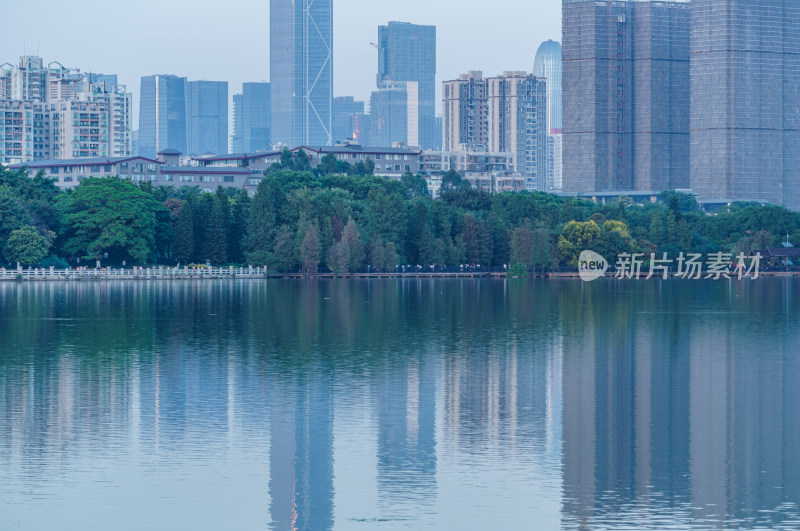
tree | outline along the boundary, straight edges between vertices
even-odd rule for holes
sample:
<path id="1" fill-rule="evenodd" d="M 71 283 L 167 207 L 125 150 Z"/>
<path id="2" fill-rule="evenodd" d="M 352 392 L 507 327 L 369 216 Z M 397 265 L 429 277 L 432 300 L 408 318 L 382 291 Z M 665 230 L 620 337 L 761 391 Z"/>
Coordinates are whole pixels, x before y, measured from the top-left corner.
<path id="1" fill-rule="evenodd" d="M 214 196 L 213 203 L 206 239 L 204 256 L 214 264 L 222 264 L 227 263 L 228 253 L 228 236 L 230 221 L 230 212 L 229 199 L 227 193 L 220 184 Z"/>
<path id="2" fill-rule="evenodd" d="M 129 259 L 143 264 L 154 250 L 157 213 L 165 208 L 151 196 L 128 181 L 118 179 L 96 178 L 87 178 L 69 194 L 58 196 L 62 222 L 61 235 L 65 252 L 88 259 L 95 259 L 107 252 L 112 260 Z"/>
<path id="3" fill-rule="evenodd" d="M 194 255 L 194 234 L 192 204 L 191 198 L 183 201 L 177 216 L 173 233 L 172 253 L 174 258 L 180 262 L 187 264 L 191 261 Z"/>
<path id="4" fill-rule="evenodd" d="M 471 186 L 468 180 L 463 179 L 461 175 L 456 171 L 451 169 L 442 176 L 441 183 L 441 189 L 455 188 L 453 189 L 462 188 L 470 188 Z"/>
<path id="5" fill-rule="evenodd" d="M 511 239 L 511 263 L 515 264 L 519 263 L 528 266 L 533 263 L 534 247 L 533 249 L 534 239 L 533 232 L 528 222 L 514 229 Z"/>
<path id="6" fill-rule="evenodd" d="M 369 244 L 369 264 L 375 269 L 379 269 L 385 266 L 385 244 L 379 235 L 374 235 Z"/>
<path id="7" fill-rule="evenodd" d="M 343 229 L 341 241 L 343 245 L 343 249 L 346 254 L 346 261 L 351 273 L 360 268 L 364 258 L 364 250 L 359 231 L 355 221 L 351 218 Z"/>
<path id="8" fill-rule="evenodd" d="M 55 233 L 47 231 L 46 235 L 42 235 L 35 227 L 29 225 L 12 231 L 9 236 L 4 248 L 4 255 L 7 260 L 12 263 L 17 262 L 24 266 L 33 266 L 38 264 L 46 257 L 55 238 Z"/>
<path id="9" fill-rule="evenodd" d="M 25 209 L 25 205 L 19 196 L 12 188 L 7 185 L 0 185 L 0 245 L 4 245 L 11 232 L 17 229 L 28 225 L 31 221 Z"/>
<path id="10" fill-rule="evenodd" d="M 290 227 L 284 225 L 279 229 L 275 240 L 274 251 L 270 254 L 266 263 L 277 272 L 284 273 L 296 270 L 298 260 L 297 253 L 297 249 L 293 232 Z"/>
<path id="11" fill-rule="evenodd" d="M 330 152 L 321 158 L 320 163 L 318 166 L 318 170 L 321 174 L 326 175 L 332 174 L 336 173 L 337 165 L 337 158 L 334 153 Z"/>
<path id="12" fill-rule="evenodd" d="M 259 184 L 256 192 L 250 204 L 247 225 L 243 242 L 246 259 L 253 263 L 263 264 L 268 262 L 270 253 L 275 245 L 275 239 L 278 228 L 280 206 L 286 201 L 276 177 L 266 176 Z"/>
<path id="13" fill-rule="evenodd" d="M 192 261 L 203 263 L 211 259 L 208 254 L 211 250 L 208 240 L 211 221 L 212 212 L 214 208 L 214 194 L 203 193 L 196 196 L 193 200 L 193 211 L 194 247 L 195 253 Z"/>
<path id="14" fill-rule="evenodd" d="M 588 249 L 601 233 L 601 229 L 594 221 L 580 222 L 572 220 L 565 225 L 558 240 L 558 251 L 562 261 L 563 262 L 576 267 L 578 258 L 581 252 Z"/>
<path id="15" fill-rule="evenodd" d="M 480 263 L 480 236 L 478 226 L 474 218 L 470 213 L 464 216 L 462 236 L 465 247 L 467 263 L 476 264 Z"/>
<path id="16" fill-rule="evenodd" d="M 306 275 L 317 275 L 320 258 L 318 231 L 314 225 L 309 225 L 306 230 L 305 235 L 300 248 L 301 259 L 303 264 L 303 273 Z"/>
<path id="17" fill-rule="evenodd" d="M 229 261 L 239 264 L 243 263 L 244 259 L 243 248 L 243 242 L 248 218 L 250 202 L 250 198 L 246 190 L 242 189 L 237 194 L 231 210 L 228 238 L 228 257 Z"/>
<path id="18" fill-rule="evenodd" d="M 407 194 L 410 199 L 419 198 L 427 198 L 430 196 L 425 178 L 418 174 L 413 174 L 410 172 L 405 172 L 401 179 L 404 186 L 406 188 Z"/>

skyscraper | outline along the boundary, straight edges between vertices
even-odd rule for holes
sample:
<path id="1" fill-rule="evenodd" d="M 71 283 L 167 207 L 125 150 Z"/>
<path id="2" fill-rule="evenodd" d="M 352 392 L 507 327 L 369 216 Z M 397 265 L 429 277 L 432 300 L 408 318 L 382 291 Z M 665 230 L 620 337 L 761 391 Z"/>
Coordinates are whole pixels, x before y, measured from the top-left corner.
<path id="1" fill-rule="evenodd" d="M 197 155 L 204 154 L 228 154 L 228 82 L 212 81 L 189 81 L 187 85 L 187 135 L 188 153 Z"/>
<path id="2" fill-rule="evenodd" d="M 294 146 L 302 144 L 313 145 L 331 145 L 333 132 L 332 127 L 333 76 L 332 9 L 332 0 L 270 0 L 270 70 L 272 97 L 271 117 L 273 142 Z"/>
<path id="3" fill-rule="evenodd" d="M 574 193 L 650 191 L 687 188 L 689 183 L 689 4 L 679 1 L 563 0 L 563 190 Z"/>
<path id="4" fill-rule="evenodd" d="M 800 11 L 795 3 L 784 0 L 763 0 L 756 2 L 741 0 L 693 0 L 691 4 L 691 188 L 699 194 L 700 200 L 726 203 L 732 200 L 756 200 L 781 204 L 796 210 L 800 208 L 800 116 Z"/>
<path id="5" fill-rule="evenodd" d="M 526 189 L 530 191 L 546 191 L 547 155 L 546 85 L 545 81 L 523 72 L 506 72 L 501 76 L 486 79 L 487 107 L 487 135 L 489 152 L 506 152 L 515 154 L 515 171 L 525 176 Z"/>
<path id="6" fill-rule="evenodd" d="M 243 94 L 234 94 L 232 98 L 233 110 L 233 132 L 231 140 L 231 153 L 240 153 L 244 152 L 243 145 Z"/>
<path id="7" fill-rule="evenodd" d="M 267 151 L 272 148 L 270 125 L 271 99 L 270 83 L 257 83 L 243 83 L 243 92 L 233 96 L 234 112 L 234 132 L 233 153 L 241 152 L 250 153 Z"/>
<path id="8" fill-rule="evenodd" d="M 144 157 L 155 158 L 157 152 L 166 149 L 174 149 L 186 154 L 187 145 L 186 94 L 187 78 L 170 75 L 155 75 L 141 78 L 139 132 L 139 154 Z"/>
<path id="9" fill-rule="evenodd" d="M 419 87 L 417 82 L 384 82 L 383 86 L 371 94 L 370 105 L 371 128 L 370 143 L 373 147 L 391 147 L 393 143 L 399 142 L 411 146 L 420 146 L 419 109 Z"/>
<path id="10" fill-rule="evenodd" d="M 436 87 L 435 81 L 436 69 L 436 26 L 426 26 L 400 22 L 390 22 L 385 26 L 378 26 L 378 68 L 377 83 L 379 90 L 385 83 L 408 82 L 417 82 L 419 93 L 418 117 L 419 131 L 419 145 L 425 149 L 435 147 L 435 109 Z"/>
<path id="11" fill-rule="evenodd" d="M 540 45 L 535 58 L 533 70 L 533 75 L 547 80 L 547 114 L 548 144 L 547 163 L 548 167 L 547 182 L 547 189 L 560 189 L 562 185 L 562 159 L 561 155 L 562 147 L 562 54 L 560 43 L 549 40 Z"/>

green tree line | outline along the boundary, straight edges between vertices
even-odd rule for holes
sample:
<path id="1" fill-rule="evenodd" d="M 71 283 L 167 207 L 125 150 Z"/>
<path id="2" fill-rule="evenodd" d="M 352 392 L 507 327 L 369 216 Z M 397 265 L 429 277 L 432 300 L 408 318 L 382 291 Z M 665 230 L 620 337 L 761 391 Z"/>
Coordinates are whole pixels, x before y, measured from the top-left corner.
<path id="1" fill-rule="evenodd" d="M 700 210 L 692 195 L 664 191 L 655 203 L 636 204 L 627 197 L 602 205 L 583 199 L 528 192 L 492 195 L 472 188 L 454 171 L 443 177 L 441 199 L 430 199 L 422 176 L 407 174 L 399 181 L 374 176 L 368 160 L 358 168 L 328 160 L 312 171 L 303 159 L 290 156 L 267 172 L 252 198 L 246 191 L 220 188 L 214 193 L 203 193 L 197 188 L 153 187 L 148 183 L 137 185 L 122 179 L 85 179 L 75 189 L 62 191 L 41 174 L 30 176 L 27 171 L 0 168 L 0 249 L 6 262 L 34 266 L 90 264 L 99 259 L 104 265 L 163 264 L 266 265 L 275 272 L 333 272 L 340 274 L 364 269 L 393 270 L 397 265 L 454 266 L 469 264 L 496 267 L 515 265 L 514 271 L 525 272 L 575 266 L 579 253 L 586 248 L 600 253 L 613 264 L 622 252 L 667 253 L 672 257 L 681 252 L 746 252 L 778 244 L 787 234 L 793 242 L 800 241 L 800 216 L 781 207 L 738 202 L 710 215 Z"/>

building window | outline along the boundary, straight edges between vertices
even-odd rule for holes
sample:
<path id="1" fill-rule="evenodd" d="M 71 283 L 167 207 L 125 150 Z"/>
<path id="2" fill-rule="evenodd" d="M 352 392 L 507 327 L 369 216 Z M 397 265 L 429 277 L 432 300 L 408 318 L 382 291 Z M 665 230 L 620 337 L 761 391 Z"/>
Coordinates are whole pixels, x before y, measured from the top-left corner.
<path id="1" fill-rule="evenodd" d="M 210 182 L 214 182 L 214 177 L 212 176 L 201 176 L 201 182 L 206 182 L 206 183 Z"/>
<path id="2" fill-rule="evenodd" d="M 60 174 L 59 173 L 59 168 L 57 167 L 52 167 L 54 168 L 50 168 L 50 173 L 54 175 Z"/>
<path id="3" fill-rule="evenodd" d="M 406 172 L 410 172 L 410 165 L 405 165 L 405 170 Z"/>
<path id="4" fill-rule="evenodd" d="M 261 179 L 259 178 L 252 178 L 248 179 L 248 184 L 253 185 L 258 185 L 261 181 Z"/>
<path id="5" fill-rule="evenodd" d="M 180 176 L 179 181 L 182 182 L 194 182 L 195 179 L 193 175 L 182 175 L 184 176 Z"/>
<path id="6" fill-rule="evenodd" d="M 395 171 L 398 171 L 399 173 L 400 169 L 400 165 L 395 165 Z"/>
<path id="7" fill-rule="evenodd" d="M 173 180 L 173 179 L 172 175 L 163 175 L 163 181 L 166 182 L 172 182 Z"/>
<path id="8" fill-rule="evenodd" d="M 70 176 L 66 176 L 63 178 L 63 182 L 72 182 L 73 180 L 74 179 Z"/>

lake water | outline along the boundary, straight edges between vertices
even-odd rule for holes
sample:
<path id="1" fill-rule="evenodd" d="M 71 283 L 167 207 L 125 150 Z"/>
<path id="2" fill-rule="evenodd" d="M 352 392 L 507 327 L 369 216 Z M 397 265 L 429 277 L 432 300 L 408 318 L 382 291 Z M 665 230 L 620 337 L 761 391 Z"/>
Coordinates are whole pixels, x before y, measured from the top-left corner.
<path id="1" fill-rule="evenodd" d="M 569 529 L 797 529 L 800 525 L 800 280 L 762 278 L 755 281 L 504 281 L 500 280 L 234 281 L 7 283 L 0 285 L 0 529 L 125 530 L 340 530 L 441 529 L 464 530 Z"/>

